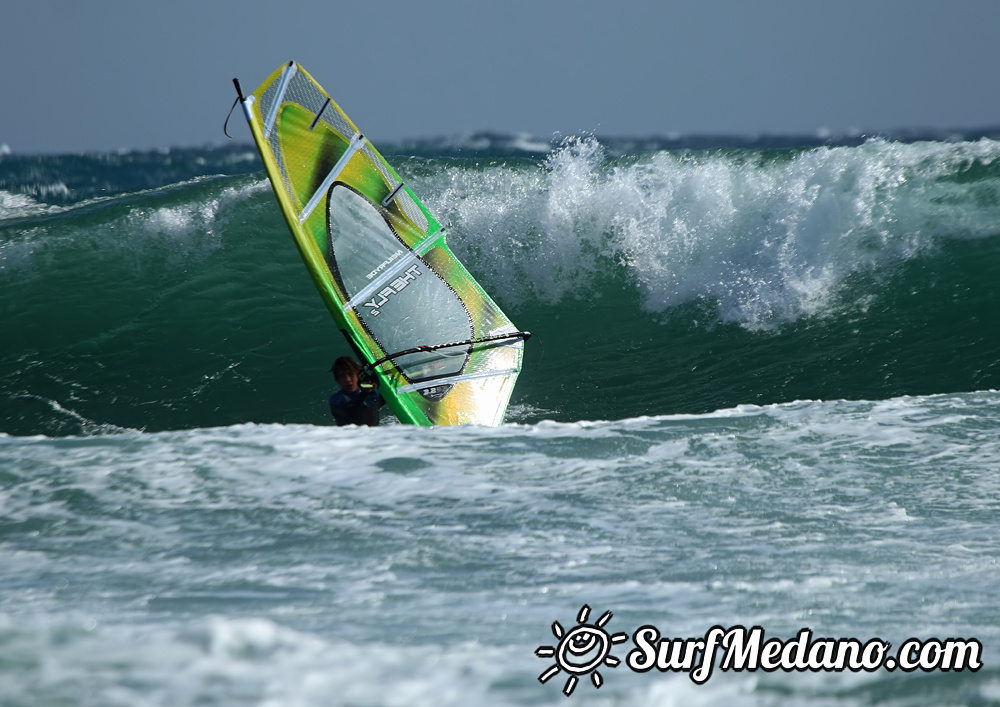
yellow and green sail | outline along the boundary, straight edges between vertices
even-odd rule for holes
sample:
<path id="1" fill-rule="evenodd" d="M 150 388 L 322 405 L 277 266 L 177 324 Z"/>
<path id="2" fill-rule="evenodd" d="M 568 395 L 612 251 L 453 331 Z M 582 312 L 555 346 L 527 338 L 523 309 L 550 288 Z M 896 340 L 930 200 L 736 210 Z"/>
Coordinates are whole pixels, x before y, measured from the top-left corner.
<path id="1" fill-rule="evenodd" d="M 311 276 L 333 318 L 359 356 L 376 374 L 381 392 L 400 421 L 417 425 L 501 424 L 521 365 L 525 332 L 520 333 L 452 253 L 446 243 L 444 229 L 317 82 L 302 68 L 291 61 L 274 72 L 249 96 L 239 98 L 284 217 Z"/>

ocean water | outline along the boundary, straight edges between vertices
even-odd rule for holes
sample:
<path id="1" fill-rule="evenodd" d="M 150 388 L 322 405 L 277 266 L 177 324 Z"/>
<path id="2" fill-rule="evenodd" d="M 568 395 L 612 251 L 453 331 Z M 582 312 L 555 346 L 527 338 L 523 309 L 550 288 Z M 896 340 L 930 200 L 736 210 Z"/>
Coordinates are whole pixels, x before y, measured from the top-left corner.
<path id="1" fill-rule="evenodd" d="M 243 146 L 116 154 L 0 157 L 0 705 L 1000 705 L 1000 366 L 1000 144 L 990 136 L 749 141 L 564 139 L 477 135 L 465 139 L 389 146 L 385 155 L 448 227 L 452 248 L 520 328 L 534 331 L 505 426 L 485 428 L 333 427 L 325 402 L 333 387 L 328 366 L 346 347 L 306 276 L 252 148 Z M 703 637 L 712 626 L 758 626 L 782 641 L 808 627 L 818 638 L 979 640 L 980 670 L 725 671 L 698 685 L 685 672 L 635 672 L 625 663 L 637 628 L 656 625 L 665 637 Z M 538 678 L 555 662 L 535 649 L 560 643 L 552 622 L 567 630 L 610 611 L 606 631 L 630 637 L 610 650 L 622 662 L 601 667 L 601 688 L 586 674 L 566 697 L 566 671 L 541 684 Z"/>

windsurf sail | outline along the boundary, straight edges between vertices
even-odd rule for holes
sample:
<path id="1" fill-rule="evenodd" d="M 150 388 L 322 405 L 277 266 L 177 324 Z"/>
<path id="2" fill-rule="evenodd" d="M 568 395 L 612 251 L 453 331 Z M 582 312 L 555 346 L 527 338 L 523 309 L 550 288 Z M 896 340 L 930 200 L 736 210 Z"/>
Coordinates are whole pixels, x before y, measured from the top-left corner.
<path id="1" fill-rule="evenodd" d="M 530 334 L 518 330 L 448 248 L 442 226 L 324 90 L 303 68 L 291 61 L 274 72 L 250 96 L 244 96 L 238 81 L 234 79 L 240 101 L 282 212 L 307 269 L 329 311 L 362 362 L 373 373 L 388 404 L 401 422 L 422 425 L 501 424 L 522 362 L 523 344 Z"/>

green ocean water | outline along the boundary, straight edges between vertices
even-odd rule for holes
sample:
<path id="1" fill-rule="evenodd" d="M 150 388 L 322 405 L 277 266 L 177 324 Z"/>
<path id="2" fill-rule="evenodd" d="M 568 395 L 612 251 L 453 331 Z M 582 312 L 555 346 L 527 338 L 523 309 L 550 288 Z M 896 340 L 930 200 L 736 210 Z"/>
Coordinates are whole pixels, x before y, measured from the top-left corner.
<path id="1" fill-rule="evenodd" d="M 534 332 L 509 419 L 517 421 L 603 419 L 712 410 L 745 403 L 766 404 L 802 399 L 868 399 L 988 389 L 1000 386 L 997 276 L 1000 271 L 1000 144 L 985 139 L 966 143 L 876 141 L 837 147 L 657 151 L 615 154 L 592 138 L 569 141 L 546 154 L 395 156 L 399 169 L 450 228 L 450 245 L 520 327 Z M 305 275 L 253 154 L 234 149 L 93 157 L 4 158 L 0 163 L 0 297 L 5 326 L 0 356 L 0 429 L 12 434 L 71 434 L 98 429 L 134 428 L 152 431 L 252 422 L 328 423 L 329 361 L 347 350 Z"/>

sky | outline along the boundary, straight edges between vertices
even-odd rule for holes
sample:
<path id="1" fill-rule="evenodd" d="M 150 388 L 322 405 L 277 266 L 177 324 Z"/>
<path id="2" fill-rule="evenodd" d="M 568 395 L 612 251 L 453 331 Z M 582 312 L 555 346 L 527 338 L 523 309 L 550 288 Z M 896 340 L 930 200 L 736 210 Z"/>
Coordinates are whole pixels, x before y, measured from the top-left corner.
<path id="1" fill-rule="evenodd" d="M 375 144 L 408 138 L 454 136 L 485 130 L 543 137 L 589 133 L 613 137 L 688 134 L 764 135 L 866 133 L 903 129 L 973 129 L 1000 126 L 1000 97 L 994 56 L 1000 19 L 999 0 L 438 0 L 343 2 L 336 0 L 168 0 L 14 0 L 0 4 L 0 150 L 24 154 L 190 147 L 225 143 L 222 125 L 235 95 L 231 80 L 237 76 L 249 93 L 281 64 L 293 59 L 306 68 Z M 229 131 L 245 143 L 251 137 L 237 110 Z"/>

